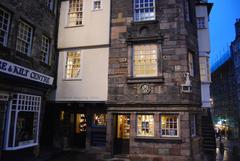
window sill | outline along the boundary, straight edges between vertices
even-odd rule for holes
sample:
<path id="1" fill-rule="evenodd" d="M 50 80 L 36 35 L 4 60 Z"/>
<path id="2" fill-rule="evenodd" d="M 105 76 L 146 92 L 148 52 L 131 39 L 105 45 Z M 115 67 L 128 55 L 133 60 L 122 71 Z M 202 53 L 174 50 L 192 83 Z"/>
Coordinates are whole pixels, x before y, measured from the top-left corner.
<path id="1" fill-rule="evenodd" d="M 40 65 L 46 68 L 50 69 L 51 68 L 50 64 L 47 64 L 41 61 L 40 60 Z"/>
<path id="2" fill-rule="evenodd" d="M 77 25 L 73 26 L 66 26 L 63 28 L 72 28 L 83 27 L 85 25 Z"/>
<path id="3" fill-rule="evenodd" d="M 137 141 L 150 142 L 165 143 L 176 143 L 181 144 L 182 142 L 181 138 L 179 137 L 160 137 L 162 138 L 154 137 L 135 137 L 134 140 Z"/>
<path id="4" fill-rule="evenodd" d="M 164 81 L 164 80 L 163 76 L 160 76 L 156 77 L 128 77 L 127 79 L 127 83 L 131 84 L 132 83 L 163 83 Z"/>
<path id="5" fill-rule="evenodd" d="M 144 21 L 134 21 L 133 20 L 132 25 L 140 25 L 151 24 L 155 24 L 159 22 L 158 20 L 146 20 Z"/>
<path id="6" fill-rule="evenodd" d="M 92 12 L 102 11 L 104 9 L 100 8 L 102 9 L 92 9 Z"/>
<path id="7" fill-rule="evenodd" d="M 81 81 L 83 79 L 79 78 L 73 79 L 68 79 L 64 78 L 61 80 L 66 81 Z"/>
<path id="8" fill-rule="evenodd" d="M 24 54 L 18 51 L 16 51 L 16 56 L 21 57 L 19 58 L 24 58 L 26 60 L 33 62 L 33 58 L 30 56 L 26 54 Z"/>

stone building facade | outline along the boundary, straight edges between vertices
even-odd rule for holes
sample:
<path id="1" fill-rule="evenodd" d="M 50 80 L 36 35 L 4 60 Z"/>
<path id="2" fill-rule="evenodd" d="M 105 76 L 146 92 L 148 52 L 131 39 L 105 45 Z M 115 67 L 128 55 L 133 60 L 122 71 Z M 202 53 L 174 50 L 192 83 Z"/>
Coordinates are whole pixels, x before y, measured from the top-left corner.
<path id="1" fill-rule="evenodd" d="M 128 154 L 131 160 L 165 160 L 163 161 L 179 160 L 183 161 L 190 160 L 202 160 L 201 155 L 201 134 L 200 125 L 201 103 L 201 92 L 199 70 L 199 63 L 196 20 L 195 17 L 195 1 L 181 0 L 146 1 L 140 0 L 129 1 L 123 0 L 113 0 L 111 6 L 111 27 L 108 82 L 107 119 L 107 151 L 113 154 Z"/>
<path id="2" fill-rule="evenodd" d="M 41 125 L 40 123 L 44 115 L 46 98 L 53 86 L 56 67 L 55 61 L 56 59 L 55 51 L 56 29 L 57 17 L 56 15 L 57 1 L 51 0 L 42 0 L 38 1 L 24 0 L 13 1 L 5 0 L 1 0 L 0 3 L 0 158 L 4 161 L 24 160 L 23 157 L 32 157 L 38 153 L 40 136 L 41 134 Z"/>

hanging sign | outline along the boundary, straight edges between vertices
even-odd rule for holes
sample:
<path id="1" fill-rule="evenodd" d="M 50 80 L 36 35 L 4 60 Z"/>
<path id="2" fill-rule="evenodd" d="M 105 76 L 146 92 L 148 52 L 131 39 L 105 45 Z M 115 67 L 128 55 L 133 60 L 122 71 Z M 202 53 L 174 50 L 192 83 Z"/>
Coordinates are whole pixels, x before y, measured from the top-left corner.
<path id="1" fill-rule="evenodd" d="M 23 67 L 19 65 L 9 62 L 5 60 L 0 59 L 0 72 L 2 72 L 11 75 L 27 79 L 38 82 L 49 85 L 52 85 L 53 83 L 54 78 L 44 74 L 38 72 L 25 67 Z"/>

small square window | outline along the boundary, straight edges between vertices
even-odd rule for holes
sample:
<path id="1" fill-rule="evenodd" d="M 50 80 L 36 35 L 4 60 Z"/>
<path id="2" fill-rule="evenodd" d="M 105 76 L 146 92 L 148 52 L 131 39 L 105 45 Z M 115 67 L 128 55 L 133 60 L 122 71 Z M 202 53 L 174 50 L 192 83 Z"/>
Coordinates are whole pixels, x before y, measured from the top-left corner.
<path id="1" fill-rule="evenodd" d="M 106 114 L 94 114 L 93 117 L 93 125 L 96 126 L 106 126 Z"/>
<path id="2" fill-rule="evenodd" d="M 147 137 L 151 136 L 150 137 L 154 136 L 154 115 L 148 115 L 145 114 L 141 115 L 137 115 L 137 136 L 149 136 Z"/>
<path id="3" fill-rule="evenodd" d="M 93 10 L 98 10 L 102 9 L 102 0 L 93 0 Z"/>
<path id="4" fill-rule="evenodd" d="M 205 18 L 203 17 L 197 17 L 197 25 L 198 29 L 204 29 L 205 27 Z"/>

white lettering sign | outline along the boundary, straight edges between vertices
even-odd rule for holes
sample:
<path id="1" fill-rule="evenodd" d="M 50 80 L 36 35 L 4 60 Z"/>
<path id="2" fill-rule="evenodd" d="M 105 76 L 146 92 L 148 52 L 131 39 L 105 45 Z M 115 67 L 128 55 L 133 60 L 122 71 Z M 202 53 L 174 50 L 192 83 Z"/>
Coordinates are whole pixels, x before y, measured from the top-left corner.
<path id="1" fill-rule="evenodd" d="M 16 64 L 9 62 L 5 60 L 0 59 L 0 72 L 1 72 L 12 75 L 23 78 L 31 80 L 45 84 L 50 85 L 54 84 L 53 83 L 54 78 L 38 72 L 25 67 L 20 66 Z"/>

